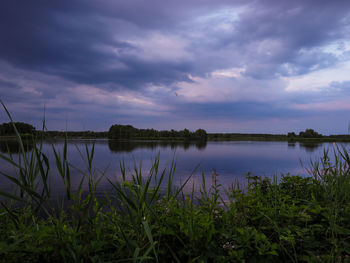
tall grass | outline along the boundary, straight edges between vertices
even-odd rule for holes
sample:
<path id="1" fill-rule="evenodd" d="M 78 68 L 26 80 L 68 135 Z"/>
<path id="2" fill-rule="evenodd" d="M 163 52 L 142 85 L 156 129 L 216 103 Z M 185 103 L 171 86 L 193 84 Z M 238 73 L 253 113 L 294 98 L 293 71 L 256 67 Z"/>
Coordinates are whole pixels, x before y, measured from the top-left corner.
<path id="1" fill-rule="evenodd" d="M 188 184 L 193 173 L 178 187 L 174 186 L 176 163 L 172 163 L 169 169 L 159 170 L 159 154 L 155 159 L 147 175 L 143 174 L 141 165 L 135 164 L 133 172 L 129 175 L 124 163 L 120 162 L 121 178 L 108 179 L 113 190 L 106 194 L 106 198 L 97 198 L 96 191 L 105 173 L 94 168 L 95 146 L 78 149 L 87 167 L 73 167 L 69 161 L 67 140 L 61 150 L 51 146 L 56 166 L 51 167 L 47 155 L 43 152 L 41 141 L 33 137 L 33 150 L 26 153 L 20 134 L 15 130 L 21 151 L 16 158 L 10 154 L 0 154 L 1 158 L 16 169 L 16 175 L 1 171 L 1 175 L 11 181 L 16 188 L 13 192 L 0 190 L 2 198 L 0 212 L 0 262 L 347 262 L 350 258 L 350 181 L 349 172 L 350 158 L 347 149 L 335 147 L 332 152 L 325 150 L 322 159 L 312 162 L 309 169 L 310 177 L 284 175 L 278 180 L 248 175 L 248 185 L 244 188 L 236 182 L 226 189 L 214 175 L 212 183 L 207 182 L 203 173 L 200 191 L 195 193 L 193 184 L 192 191 L 184 193 L 184 188 Z M 65 188 L 60 205 L 53 210 L 51 206 L 53 197 L 50 176 L 57 171 Z M 77 171 L 81 174 L 79 186 L 73 190 L 71 182 Z M 3 105 L 11 121 L 11 116 Z"/>

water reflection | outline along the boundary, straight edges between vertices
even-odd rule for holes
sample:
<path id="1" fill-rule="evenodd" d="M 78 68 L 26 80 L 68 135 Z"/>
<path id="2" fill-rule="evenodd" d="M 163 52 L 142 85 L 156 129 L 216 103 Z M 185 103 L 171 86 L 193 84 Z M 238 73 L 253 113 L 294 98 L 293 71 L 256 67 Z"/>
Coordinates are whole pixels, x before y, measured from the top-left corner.
<path id="1" fill-rule="evenodd" d="M 131 152 L 138 149 L 154 149 L 158 147 L 162 149 L 170 149 L 174 150 L 178 148 L 185 150 L 192 148 L 202 151 L 206 149 L 207 145 L 207 141 L 129 141 L 111 140 L 107 140 L 108 144 L 109 150 L 114 153 Z M 19 145 L 17 140 L 0 140 L 0 152 L 5 153 L 19 153 L 20 149 Z M 300 148 L 306 151 L 311 153 L 322 147 L 322 143 L 312 142 L 288 142 L 288 148 L 293 149 L 299 144 Z M 93 144 L 98 145 L 106 145 L 106 140 L 68 140 L 68 142 L 77 145 L 82 144 L 89 145 Z M 33 147 L 33 142 L 30 140 L 23 140 L 24 148 L 26 152 L 31 151 Z M 53 140 L 48 142 L 49 144 L 62 145 L 64 144 L 64 140 Z"/>
<path id="2" fill-rule="evenodd" d="M 291 148 L 295 148 L 296 144 L 296 142 L 292 142 L 288 141 L 288 147 Z"/>
<path id="3" fill-rule="evenodd" d="M 313 152 L 318 149 L 318 148 L 322 146 L 322 143 L 308 142 L 300 142 L 300 147 L 305 149 L 308 152 Z"/>
<path id="4" fill-rule="evenodd" d="M 300 148 L 306 150 L 304 151 L 309 152 L 311 153 L 315 151 L 319 148 L 322 147 L 322 143 L 312 142 L 295 142 L 289 141 L 288 144 L 288 148 L 292 149 L 295 148 L 299 143 L 299 146 Z"/>
<path id="5" fill-rule="evenodd" d="M 309 176 L 305 168 L 311 158 L 319 158 L 322 154 L 323 148 L 332 147 L 331 143 L 311 143 L 287 142 L 241 141 L 215 142 L 147 141 L 89 140 L 68 140 L 67 153 L 70 165 L 85 171 L 87 163 L 82 159 L 81 152 L 84 156 L 85 145 L 90 149 L 95 145 L 93 164 L 97 171 L 104 171 L 105 175 L 99 185 L 101 194 L 110 190 L 111 186 L 107 178 L 114 180 L 121 177 L 119 165 L 121 161 L 125 162 L 127 174 L 131 175 L 135 162 L 142 165 L 142 174 L 147 175 L 153 163 L 154 157 L 159 151 L 160 155 L 160 170 L 169 169 L 175 156 L 176 166 L 174 185 L 180 185 L 189 175 L 193 173 L 188 185 L 190 192 L 193 182 L 198 186 L 202 184 L 202 171 L 209 185 L 212 180 L 212 172 L 215 167 L 219 182 L 224 186 L 228 186 L 234 182 L 238 182 L 244 184 L 246 179 L 245 175 L 249 172 L 253 175 L 262 176 L 271 176 L 289 173 L 293 175 Z M 61 179 L 56 170 L 56 161 L 52 149 L 53 145 L 61 154 L 65 143 L 64 140 L 43 141 L 42 149 L 50 163 L 51 182 L 54 187 L 53 192 L 56 195 L 64 194 L 65 189 Z M 0 140 L 0 150 L 6 155 L 8 151 L 15 153 L 19 151 L 19 146 L 16 141 Z M 81 173 L 72 168 L 71 186 L 73 190 L 78 188 L 81 178 Z M 0 171 L 8 174 L 15 173 L 11 164 L 0 158 Z M 11 185 L 6 178 L 0 175 L 1 191 L 11 191 Z M 33 146 L 29 141 L 25 145 L 26 150 L 31 150 Z M 300 166 L 300 162 L 305 163 L 304 167 Z M 348 142 L 345 146 L 350 147 Z M 196 166 L 199 167 L 193 172 Z"/>
<path id="6" fill-rule="evenodd" d="M 17 140 L 0 140 L 0 152 L 5 153 L 12 153 L 10 154 L 18 153 L 20 152 L 20 148 L 19 144 Z M 23 140 L 23 142 L 24 150 L 27 152 L 32 150 L 33 146 L 33 142 L 30 140 Z"/>
<path id="7" fill-rule="evenodd" d="M 204 141 L 198 141 L 194 142 L 188 141 L 128 141 L 112 140 L 108 140 L 108 146 L 111 152 L 119 153 L 122 152 L 131 152 L 137 149 L 154 149 L 158 147 L 162 148 L 163 149 L 169 148 L 173 150 L 177 148 L 180 148 L 185 150 L 185 151 L 189 149 L 190 148 L 194 147 L 198 150 L 203 151 L 206 147 L 208 142 Z"/>

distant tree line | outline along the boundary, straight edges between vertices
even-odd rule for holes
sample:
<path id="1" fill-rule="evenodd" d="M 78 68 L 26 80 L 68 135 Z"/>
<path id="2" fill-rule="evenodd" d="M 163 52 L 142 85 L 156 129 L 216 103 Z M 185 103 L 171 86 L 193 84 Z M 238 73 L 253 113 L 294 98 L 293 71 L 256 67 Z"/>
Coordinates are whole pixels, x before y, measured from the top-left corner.
<path id="1" fill-rule="evenodd" d="M 260 134 L 254 133 L 256 134 L 242 133 L 208 133 L 208 140 L 223 140 L 221 141 L 230 140 L 251 140 L 272 141 L 287 141 L 285 140 L 292 141 L 303 141 L 311 139 L 321 139 L 325 141 L 331 141 L 335 140 L 340 141 L 350 141 L 350 134 L 336 135 L 332 135 L 326 136 L 319 133 L 312 129 L 306 129 L 305 131 L 301 131 L 297 134 L 294 132 L 290 132 L 287 134 Z"/>
<path id="2" fill-rule="evenodd" d="M 63 138 L 67 136 L 69 138 L 95 138 L 124 139 L 146 139 L 163 140 L 165 139 L 192 141 L 221 140 L 274 140 L 291 141 L 309 139 L 335 140 L 342 141 L 350 141 L 350 134 L 336 135 L 332 135 L 326 136 L 319 133 L 312 129 L 307 129 L 296 134 L 295 132 L 290 132 L 287 134 L 258 134 L 236 133 L 212 133 L 208 134 L 204 129 L 197 129 L 196 131 L 192 132 L 187 129 L 185 129 L 178 131 L 172 129 L 170 130 L 138 129 L 130 125 L 112 125 L 108 131 L 101 132 L 87 131 L 37 131 L 33 125 L 22 122 L 15 122 L 14 124 L 21 135 L 34 135 L 46 138 Z M 13 136 L 15 133 L 12 122 L 0 124 L 0 136 Z"/>
<path id="3" fill-rule="evenodd" d="M 169 138 L 173 139 L 196 140 L 207 140 L 207 132 L 202 129 L 198 129 L 194 132 L 192 132 L 187 129 L 182 130 L 178 131 L 174 130 L 167 131 L 169 130 L 163 130 L 159 131 L 154 129 L 138 129 L 130 125 L 120 125 L 116 124 L 111 126 L 109 130 L 108 137 L 110 139 L 165 139 Z"/>
<path id="4" fill-rule="evenodd" d="M 27 123 L 19 122 L 14 122 L 16 128 L 21 135 L 29 135 L 27 134 L 33 135 L 42 136 L 50 138 L 60 137 L 77 138 L 107 138 L 108 136 L 108 132 L 79 131 L 45 131 L 39 130 L 37 131 L 33 125 Z M 11 136 L 15 135 L 15 131 L 11 122 L 7 122 L 9 123 L 4 123 L 0 124 L 0 136 Z"/>
<path id="5" fill-rule="evenodd" d="M 208 135 L 208 139 L 211 140 L 232 140 L 247 139 L 251 139 L 256 140 L 254 139 L 273 140 L 277 140 L 281 139 L 286 138 L 286 135 L 282 134 L 260 134 L 240 133 L 211 133 L 209 134 Z"/>
<path id="6" fill-rule="evenodd" d="M 37 131 L 37 135 L 40 136 L 44 135 L 42 136 L 49 138 L 63 138 L 67 136 L 69 138 L 107 138 L 108 136 L 108 132 L 104 132 L 84 131 L 41 131 Z"/>

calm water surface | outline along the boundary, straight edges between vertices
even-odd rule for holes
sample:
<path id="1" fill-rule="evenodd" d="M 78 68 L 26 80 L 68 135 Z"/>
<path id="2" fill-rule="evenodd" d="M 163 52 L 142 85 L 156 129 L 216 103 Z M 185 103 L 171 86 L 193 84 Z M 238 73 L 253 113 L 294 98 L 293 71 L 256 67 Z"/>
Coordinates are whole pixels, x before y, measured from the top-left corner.
<path id="1" fill-rule="evenodd" d="M 160 153 L 160 168 L 169 170 L 174 157 L 176 161 L 175 183 L 180 185 L 193 171 L 197 167 L 190 182 L 198 186 L 201 184 L 201 177 L 202 171 L 210 184 L 211 182 L 211 173 L 215 168 L 221 185 L 228 186 L 234 182 L 245 183 L 245 175 L 249 172 L 254 175 L 267 176 L 286 174 L 308 176 L 306 169 L 310 167 L 310 160 L 315 160 L 322 156 L 323 149 L 333 149 L 332 143 L 310 144 L 279 142 L 243 141 L 197 143 L 198 144 L 186 144 L 178 142 L 134 141 L 123 142 L 103 140 L 69 140 L 68 149 L 68 159 L 72 167 L 72 183 L 73 189 L 80 183 L 81 175 L 74 167 L 86 171 L 86 163 L 79 153 L 78 148 L 84 154 L 86 144 L 90 149 L 95 142 L 94 164 L 97 174 L 104 170 L 105 176 L 113 180 L 120 178 L 120 162 L 124 161 L 129 175 L 134 172 L 134 162 L 138 165 L 142 164 L 141 168 L 143 174 L 147 174 L 155 157 Z M 52 151 L 51 142 L 44 142 L 43 149 L 51 161 L 51 182 L 55 193 L 59 195 L 63 192 L 63 187 L 55 167 Z M 5 153 L 8 145 L 11 151 L 16 152 L 16 143 L 0 141 L 0 150 Z M 16 170 L 0 159 L 0 171 L 15 174 Z M 99 188 L 100 193 L 108 191 L 112 188 L 105 177 L 101 182 Z M 0 175 L 0 190 L 8 190 L 12 187 L 7 180 Z M 54 146 L 62 151 L 64 141 L 53 141 Z M 350 143 L 344 145 L 350 149 Z M 13 158 L 18 157 L 14 152 Z"/>

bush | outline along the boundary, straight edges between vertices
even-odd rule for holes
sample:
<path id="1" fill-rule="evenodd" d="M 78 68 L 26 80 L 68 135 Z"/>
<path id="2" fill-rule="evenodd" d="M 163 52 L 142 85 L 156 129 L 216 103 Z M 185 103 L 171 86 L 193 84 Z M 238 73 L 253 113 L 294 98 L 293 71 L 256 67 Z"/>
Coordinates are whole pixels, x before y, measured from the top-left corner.
<path id="1" fill-rule="evenodd" d="M 303 132 L 302 130 L 299 134 L 300 137 L 307 138 L 320 138 L 323 136 L 312 129 L 307 129 Z"/>

